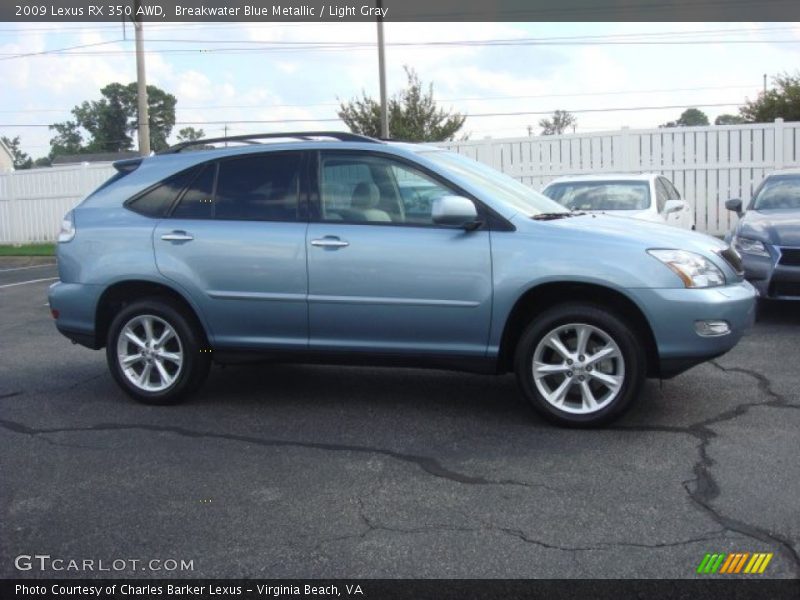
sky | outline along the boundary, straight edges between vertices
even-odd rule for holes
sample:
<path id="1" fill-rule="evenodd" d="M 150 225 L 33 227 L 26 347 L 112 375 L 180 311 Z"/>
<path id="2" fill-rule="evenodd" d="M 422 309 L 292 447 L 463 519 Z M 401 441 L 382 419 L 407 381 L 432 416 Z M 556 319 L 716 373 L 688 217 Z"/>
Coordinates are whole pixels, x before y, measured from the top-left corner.
<path id="1" fill-rule="evenodd" d="M 629 128 L 651 128 L 678 118 L 684 107 L 700 107 L 712 120 L 721 113 L 733 113 L 748 98 L 755 98 L 763 87 L 763 77 L 800 70 L 800 23 L 394 23 L 385 23 L 388 93 L 400 90 L 406 82 L 404 66 L 413 67 L 425 83 L 433 82 L 436 100 L 444 107 L 468 115 L 462 132 L 471 139 L 520 137 L 539 133 L 542 115 L 560 108 L 575 113 L 578 133 Z M 176 126 L 171 140 L 184 125 L 203 129 L 208 137 L 243 133 L 347 128 L 336 117 L 338 102 L 361 95 L 379 96 L 375 23 L 218 23 L 145 23 L 147 81 L 177 96 Z M 0 135 L 22 138 L 22 149 L 34 158 L 47 155 L 52 134 L 45 125 L 70 119 L 70 109 L 82 101 L 100 98 L 99 89 L 111 82 L 131 83 L 136 77 L 133 30 L 114 23 L 0 23 Z"/>

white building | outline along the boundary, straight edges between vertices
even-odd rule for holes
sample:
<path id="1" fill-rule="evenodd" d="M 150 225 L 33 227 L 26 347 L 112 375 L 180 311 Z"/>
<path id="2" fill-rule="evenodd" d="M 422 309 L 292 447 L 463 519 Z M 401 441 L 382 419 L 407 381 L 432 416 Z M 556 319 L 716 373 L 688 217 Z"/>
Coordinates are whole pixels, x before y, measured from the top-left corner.
<path id="1" fill-rule="evenodd" d="M 13 156 L 11 152 L 3 142 L 4 141 L 0 140 L 0 173 L 9 172 L 14 171 L 13 164 Z"/>

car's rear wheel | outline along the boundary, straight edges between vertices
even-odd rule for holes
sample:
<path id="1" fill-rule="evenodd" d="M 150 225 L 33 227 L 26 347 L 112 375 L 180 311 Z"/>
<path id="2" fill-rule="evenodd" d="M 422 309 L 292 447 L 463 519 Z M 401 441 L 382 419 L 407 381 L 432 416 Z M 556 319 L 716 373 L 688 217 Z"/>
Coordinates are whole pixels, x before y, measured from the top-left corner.
<path id="1" fill-rule="evenodd" d="M 147 298 L 133 303 L 122 309 L 113 320 L 109 329 L 106 349 L 107 361 L 113 376 L 122 389 L 136 400 L 148 404 L 174 404 L 201 385 L 209 371 L 211 359 L 205 347 L 203 333 L 177 304 L 167 299 Z"/>
<path id="2" fill-rule="evenodd" d="M 631 327 L 622 319 L 598 306 L 578 303 L 557 306 L 546 311 L 533 320 L 521 337 L 515 357 L 515 369 L 520 386 L 535 410 L 547 419 L 560 425 L 580 427 L 603 425 L 620 416 L 640 391 L 646 369 L 644 352 Z"/>

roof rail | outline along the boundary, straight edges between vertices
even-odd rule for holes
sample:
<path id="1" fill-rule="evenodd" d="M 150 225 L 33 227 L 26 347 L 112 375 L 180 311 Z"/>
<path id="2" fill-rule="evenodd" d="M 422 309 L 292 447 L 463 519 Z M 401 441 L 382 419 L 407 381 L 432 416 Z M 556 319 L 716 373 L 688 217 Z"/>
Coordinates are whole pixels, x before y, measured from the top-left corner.
<path id="1" fill-rule="evenodd" d="M 262 139 L 289 138 L 296 138 L 302 140 L 309 140 L 314 137 L 325 137 L 343 141 L 363 142 L 374 143 L 383 143 L 378 139 L 354 133 L 338 131 L 312 131 L 308 132 L 293 132 L 254 134 L 248 134 L 242 135 L 202 139 L 178 143 L 158 154 L 167 154 L 178 153 L 189 147 L 214 143 L 227 142 L 241 142 L 255 144 Z"/>

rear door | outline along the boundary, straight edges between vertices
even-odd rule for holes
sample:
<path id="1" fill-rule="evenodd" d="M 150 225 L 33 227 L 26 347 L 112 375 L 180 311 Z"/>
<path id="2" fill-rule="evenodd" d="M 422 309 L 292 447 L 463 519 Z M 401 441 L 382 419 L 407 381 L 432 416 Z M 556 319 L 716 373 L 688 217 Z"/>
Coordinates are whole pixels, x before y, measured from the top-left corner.
<path id="1" fill-rule="evenodd" d="M 209 323 L 215 347 L 243 348 L 305 348 L 308 340 L 306 255 L 305 244 L 306 222 L 305 152 L 273 152 L 226 158 L 206 164 L 180 196 L 168 217 L 159 222 L 154 233 L 155 255 L 159 272 L 190 293 Z"/>
<path id="2" fill-rule="evenodd" d="M 354 350 L 387 354 L 484 355 L 487 347 L 492 299 L 490 233 L 486 228 L 473 231 L 433 224 L 431 210 L 434 200 L 441 195 L 459 195 L 453 187 L 407 161 L 375 153 L 322 151 L 318 170 L 320 201 L 308 230 L 309 298 L 310 348 L 320 350 Z"/>

